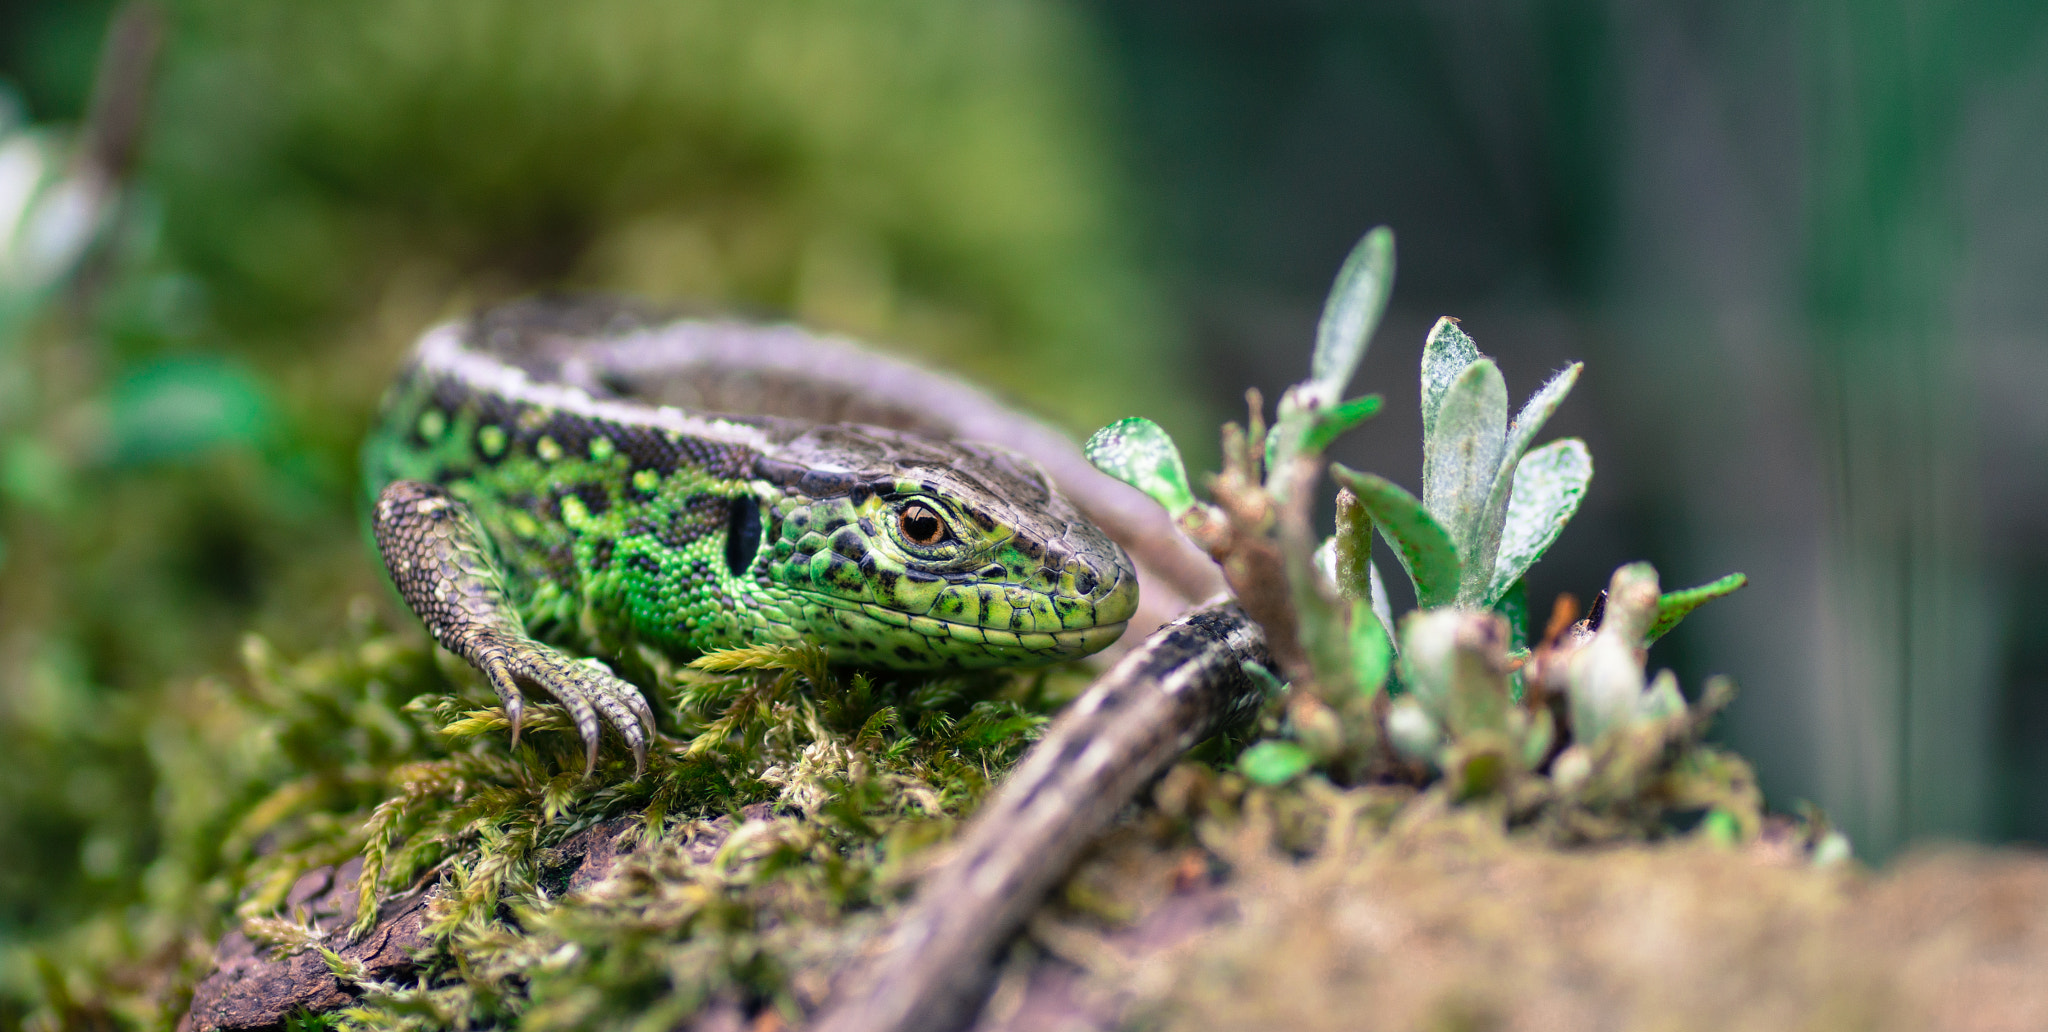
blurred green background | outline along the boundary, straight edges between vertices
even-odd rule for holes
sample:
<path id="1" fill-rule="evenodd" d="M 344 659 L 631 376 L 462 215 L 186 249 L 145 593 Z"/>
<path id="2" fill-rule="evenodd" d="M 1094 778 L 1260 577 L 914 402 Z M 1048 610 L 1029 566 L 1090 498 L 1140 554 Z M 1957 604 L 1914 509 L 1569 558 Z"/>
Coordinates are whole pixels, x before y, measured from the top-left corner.
<path id="1" fill-rule="evenodd" d="M 608 290 L 844 331 L 954 368 L 1083 433 L 1122 414 L 1159 418 L 1199 459 L 1252 383 L 1271 396 L 1302 373 L 1321 296 L 1352 241 L 1377 222 L 1400 233 L 1394 306 L 1360 379 L 1390 402 L 1336 457 L 1415 485 L 1420 459 L 1413 370 L 1428 323 L 1450 313 L 1502 364 L 1517 397 L 1572 358 L 1590 369 L 1555 432 L 1587 437 L 1599 471 L 1584 513 L 1531 580 L 1535 599 L 1596 592 L 1616 564 L 1648 557 L 1674 585 L 1745 570 L 1753 584 L 1659 646 L 1688 685 L 1725 671 L 1744 688 L 1719 734 L 1755 761 L 1774 806 L 1822 805 L 1873 859 L 1923 837 L 2048 841 L 2048 291 L 2048 24 L 2035 3 L 1308 2 L 1304 0 L 758 0 L 537 2 L 183 0 L 154 6 L 47 0 L 0 7 L 0 556 L 0 948 L 129 936 L 198 869 L 231 801 L 261 796 L 262 781 L 175 784 L 197 742 L 226 750 L 244 729 L 205 726 L 206 686 L 234 682 L 240 635 L 255 629 L 288 650 L 326 642 L 354 599 L 394 607 L 357 526 L 353 454 L 385 379 L 422 326 L 493 300 L 551 287 Z M 22 1000 L 30 974 L 0 963 L 0 999 Z"/>

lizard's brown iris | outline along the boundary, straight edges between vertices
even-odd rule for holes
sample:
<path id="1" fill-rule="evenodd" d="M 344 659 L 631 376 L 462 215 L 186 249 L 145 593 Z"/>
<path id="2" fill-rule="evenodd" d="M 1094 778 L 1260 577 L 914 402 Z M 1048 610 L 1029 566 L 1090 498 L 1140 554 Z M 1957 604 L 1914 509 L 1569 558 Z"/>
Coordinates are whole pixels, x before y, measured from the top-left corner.
<path id="1" fill-rule="evenodd" d="M 898 516 L 899 528 L 906 539 L 915 545 L 926 546 L 937 545 L 947 537 L 947 524 L 934 510 L 922 504 L 912 503 L 901 510 Z"/>

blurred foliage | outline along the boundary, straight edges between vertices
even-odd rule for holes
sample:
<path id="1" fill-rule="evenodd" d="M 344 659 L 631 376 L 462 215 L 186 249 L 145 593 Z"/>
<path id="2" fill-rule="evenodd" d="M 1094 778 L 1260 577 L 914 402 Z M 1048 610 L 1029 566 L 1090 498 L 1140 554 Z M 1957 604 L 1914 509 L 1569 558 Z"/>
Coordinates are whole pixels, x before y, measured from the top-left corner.
<path id="1" fill-rule="evenodd" d="M 162 6 L 163 45 L 133 169 L 94 169 L 85 131 L 10 121 L 0 145 L 0 208 L 61 214 L 64 189 L 94 184 L 68 251 L 0 287 L 0 744 L 16 772 L 0 784 L 0 1026 L 12 1022 L 34 979 L 21 946 L 51 945 L 81 972 L 114 957 L 190 958 L 200 915 L 231 901 L 249 843 L 223 834 L 290 771 L 306 777 L 318 731 L 429 742 L 413 724 L 337 715 L 284 742 L 233 667 L 236 644 L 252 627 L 294 654 L 332 648 L 345 599 L 397 614 L 358 526 L 354 454 L 380 391 L 411 339 L 431 321 L 514 294 L 555 288 L 619 290 L 686 307 L 801 320 L 928 356 L 1080 427 L 1137 397 L 1151 410 L 1180 411 L 1144 281 L 1131 258 L 1096 107 L 1093 44 L 1071 12 L 1053 2 L 828 4 L 807 2 L 496 4 L 390 0 L 344 8 L 242 0 L 191 0 Z M 85 117 L 91 65 L 107 6 L 33 7 L 5 19 L 29 101 L 44 119 Z M 374 802 L 385 747 L 348 740 L 356 771 L 320 790 L 334 814 Z M 397 705 L 424 683 L 379 675 Z M 10 257 L 34 241 L 6 225 Z"/>

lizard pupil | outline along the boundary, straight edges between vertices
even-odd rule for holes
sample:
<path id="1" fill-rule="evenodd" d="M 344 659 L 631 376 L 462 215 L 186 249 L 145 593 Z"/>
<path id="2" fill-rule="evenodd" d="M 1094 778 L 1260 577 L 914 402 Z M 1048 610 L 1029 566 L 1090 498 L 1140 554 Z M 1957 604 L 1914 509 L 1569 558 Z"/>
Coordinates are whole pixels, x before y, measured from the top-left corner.
<path id="1" fill-rule="evenodd" d="M 734 576 L 740 576 L 751 563 L 759 549 L 761 537 L 761 525 L 758 499 L 750 495 L 742 495 L 733 499 L 729 506 L 725 556 L 727 567 Z"/>
<path id="2" fill-rule="evenodd" d="M 914 544 L 926 546 L 938 544 L 946 536 L 946 524 L 933 510 L 926 506 L 914 503 L 905 507 L 899 514 L 899 527 L 906 538 Z"/>

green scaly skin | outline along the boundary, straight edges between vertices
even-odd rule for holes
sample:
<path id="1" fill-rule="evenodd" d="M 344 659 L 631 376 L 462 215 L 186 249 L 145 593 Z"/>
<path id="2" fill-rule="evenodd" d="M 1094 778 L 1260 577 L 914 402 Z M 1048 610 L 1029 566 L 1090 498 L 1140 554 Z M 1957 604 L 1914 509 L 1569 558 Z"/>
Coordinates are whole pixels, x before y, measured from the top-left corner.
<path id="1" fill-rule="evenodd" d="M 364 468 L 379 548 L 401 592 L 440 642 L 482 669 L 503 700 L 517 736 L 522 684 L 540 686 L 571 710 L 595 760 L 600 715 L 641 755 L 653 720 L 638 692 L 596 663 L 571 659 L 542 642 L 612 656 L 636 641 L 679 655 L 759 643 L 815 642 L 840 662 L 902 670 L 1046 663 L 1091 654 L 1116 640 L 1137 606 L 1137 578 L 1127 555 L 1055 491 L 1035 464 L 997 448 L 845 423 L 811 424 L 767 417 L 689 413 L 643 400 L 664 392 L 643 361 L 626 375 L 606 368 L 607 356 L 678 331 L 581 305 L 533 301 L 429 332 L 386 400 L 381 425 L 364 447 Z M 912 534 L 930 524 L 904 522 L 933 514 L 944 522 L 942 539 L 920 543 Z"/>

